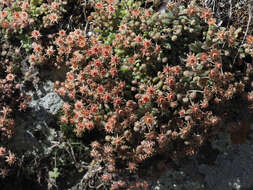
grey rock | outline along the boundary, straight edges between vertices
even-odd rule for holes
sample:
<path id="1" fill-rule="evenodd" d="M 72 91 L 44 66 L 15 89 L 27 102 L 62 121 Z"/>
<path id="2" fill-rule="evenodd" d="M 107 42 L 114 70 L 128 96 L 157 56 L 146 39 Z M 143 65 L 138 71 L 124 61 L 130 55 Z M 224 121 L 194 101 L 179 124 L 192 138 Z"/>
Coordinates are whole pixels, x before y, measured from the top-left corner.
<path id="1" fill-rule="evenodd" d="M 217 159 L 214 166 L 202 165 L 199 166 L 199 171 L 205 175 L 205 180 L 210 190 L 240 190 L 253 189 L 253 183 L 252 179 L 253 175 L 253 144 L 244 144 L 242 145 L 231 145 L 228 150 L 228 151 L 222 154 L 218 155 Z"/>
<path id="2" fill-rule="evenodd" d="M 160 177 L 154 184 L 151 189 L 154 190 L 195 190 L 202 190 L 200 189 L 209 190 L 253 190 L 253 183 L 252 179 L 253 175 L 253 143 L 246 143 L 248 144 L 236 145 L 230 145 L 225 149 L 226 151 L 219 154 L 214 164 L 214 165 L 199 164 L 193 160 L 188 161 L 188 163 L 184 163 L 178 171 L 174 170 L 170 170 Z"/>
<path id="3" fill-rule="evenodd" d="M 155 182 L 151 188 L 151 190 L 206 190 L 203 182 L 201 178 L 198 173 L 197 167 L 195 167 L 195 162 L 192 160 L 187 163 L 184 163 L 182 167 L 178 170 L 172 169 L 166 172 Z"/>
<path id="4" fill-rule="evenodd" d="M 28 104 L 28 108 L 26 112 L 20 113 L 15 114 L 16 130 L 15 135 L 12 139 L 11 145 L 17 152 L 27 150 L 39 150 L 44 153 L 48 152 L 47 147 L 49 147 L 51 143 L 50 142 L 56 138 L 58 134 L 54 128 L 56 124 L 55 116 L 61 107 L 63 103 L 62 99 L 53 90 L 54 83 L 51 81 L 46 81 L 35 87 L 35 90 L 28 92 L 32 99 L 30 103 Z"/>
<path id="5" fill-rule="evenodd" d="M 152 188 L 152 190 L 205 190 L 204 185 L 198 182 L 193 180 L 182 171 L 169 171 L 171 172 L 167 172 L 164 176 L 160 178 Z"/>
<path id="6" fill-rule="evenodd" d="M 212 147 L 220 151 L 215 161 L 212 165 L 200 164 L 198 160 L 192 159 L 189 160 L 185 163 L 181 163 L 178 165 L 182 166 L 177 170 L 171 170 L 167 172 L 163 175 L 156 181 L 151 189 L 154 190 L 182 190 L 186 189 L 189 190 L 191 189 L 196 190 L 200 189 L 209 190 L 253 190 L 253 183 L 252 179 L 253 175 L 253 146 L 252 142 L 248 141 L 247 143 L 240 145 L 236 145 L 232 144 L 228 135 L 221 133 L 216 140 L 212 143 Z"/>

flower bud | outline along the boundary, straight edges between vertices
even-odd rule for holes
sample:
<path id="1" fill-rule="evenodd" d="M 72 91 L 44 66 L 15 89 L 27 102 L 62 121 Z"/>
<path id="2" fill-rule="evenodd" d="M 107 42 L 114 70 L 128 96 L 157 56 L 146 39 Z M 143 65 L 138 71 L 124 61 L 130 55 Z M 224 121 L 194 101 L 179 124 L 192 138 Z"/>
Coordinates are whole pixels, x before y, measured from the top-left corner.
<path id="1" fill-rule="evenodd" d="M 177 40 L 177 36 L 175 35 L 173 35 L 171 39 L 172 41 L 176 41 Z"/>
<path id="2" fill-rule="evenodd" d="M 163 57 L 162 59 L 162 63 L 167 63 L 168 62 L 168 58 L 167 57 Z"/>
<path id="3" fill-rule="evenodd" d="M 194 100 L 196 98 L 197 94 L 196 92 L 194 92 L 190 93 L 190 96 L 189 96 L 191 100 Z"/>
<path id="4" fill-rule="evenodd" d="M 182 99 L 183 103 L 188 103 L 189 101 L 190 100 L 186 97 L 185 97 Z"/>

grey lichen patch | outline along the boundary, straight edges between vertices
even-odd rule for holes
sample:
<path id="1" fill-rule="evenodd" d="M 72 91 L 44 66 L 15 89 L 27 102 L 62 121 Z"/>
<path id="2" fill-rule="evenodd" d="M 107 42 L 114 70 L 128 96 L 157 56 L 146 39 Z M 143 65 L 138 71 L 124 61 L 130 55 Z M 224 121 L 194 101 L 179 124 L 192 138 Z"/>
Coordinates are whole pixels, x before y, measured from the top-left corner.
<path id="1" fill-rule="evenodd" d="M 54 115 L 57 113 L 57 112 L 61 107 L 63 103 L 63 102 L 60 98 L 56 93 L 53 92 L 48 94 L 47 95 L 40 99 L 39 105 L 40 105 L 50 113 Z"/>
<path id="2" fill-rule="evenodd" d="M 62 99 L 60 97 L 57 93 L 55 93 L 53 89 L 54 83 L 51 81 L 47 81 L 37 88 L 35 92 L 34 91 L 30 91 L 29 95 L 31 95 L 32 99 L 32 100 L 29 105 L 30 108 L 36 110 L 34 111 L 38 111 L 41 109 L 39 108 L 47 110 L 50 114 L 56 114 L 57 112 L 61 107 L 63 103 Z"/>

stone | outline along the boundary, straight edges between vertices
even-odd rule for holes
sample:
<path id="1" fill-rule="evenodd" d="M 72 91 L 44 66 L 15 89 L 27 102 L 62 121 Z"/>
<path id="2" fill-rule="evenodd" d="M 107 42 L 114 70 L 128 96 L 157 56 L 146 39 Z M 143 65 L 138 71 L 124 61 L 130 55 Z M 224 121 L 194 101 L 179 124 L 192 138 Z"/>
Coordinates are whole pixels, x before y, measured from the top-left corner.
<path id="1" fill-rule="evenodd" d="M 15 116 L 16 130 L 15 134 L 12 139 L 10 144 L 16 152 L 21 152 L 25 150 L 43 150 L 48 153 L 47 148 L 53 139 L 57 138 L 57 134 L 55 129 L 56 123 L 56 116 L 55 116 L 60 109 L 63 103 L 62 99 L 60 98 L 58 94 L 54 92 L 53 88 L 54 84 L 52 81 L 45 81 L 40 84 L 36 90 L 30 91 L 27 93 L 32 97 L 31 102 L 29 102 L 27 111 L 22 113 L 16 113 Z"/>
<path id="2" fill-rule="evenodd" d="M 199 171 L 205 175 L 205 182 L 207 183 L 208 189 L 213 190 L 233 190 L 231 189 L 240 190 L 253 189 L 253 181 L 251 180 L 253 175 L 253 145 L 248 143 L 249 144 L 235 145 L 231 145 L 228 149 L 228 151 L 219 155 L 218 156 L 214 166 L 202 165 L 199 166 Z"/>

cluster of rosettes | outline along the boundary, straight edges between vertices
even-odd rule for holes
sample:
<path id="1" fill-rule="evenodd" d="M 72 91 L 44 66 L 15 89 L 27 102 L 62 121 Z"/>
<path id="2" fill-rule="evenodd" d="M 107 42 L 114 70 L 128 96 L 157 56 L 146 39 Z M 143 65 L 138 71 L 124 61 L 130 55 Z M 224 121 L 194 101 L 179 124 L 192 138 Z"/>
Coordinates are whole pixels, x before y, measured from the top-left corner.
<path id="1" fill-rule="evenodd" d="M 251 54 L 253 57 L 253 36 L 252 35 L 248 35 L 246 39 L 247 43 L 244 43 L 243 46 L 246 54 Z"/>
<path id="2" fill-rule="evenodd" d="M 2 7 L 0 13 L 0 25 L 8 34 L 12 34 L 14 32 L 21 32 L 25 30 L 27 32 L 26 28 L 32 29 L 32 26 L 41 25 L 42 23 L 44 27 L 50 26 L 58 22 L 63 11 L 63 6 L 67 3 L 63 0 L 48 1 L 48 3 L 44 3 L 40 0 L 34 0 L 30 1 L 24 0 L 19 1 L 13 0 L 2 0 L 0 1 Z M 44 23 L 40 22 L 42 17 L 43 22 Z"/>
<path id="3" fill-rule="evenodd" d="M 17 67 L 17 62 L 20 61 L 22 56 L 19 49 L 12 45 L 7 41 L 1 39 L 0 46 L 1 46 L 0 65 L 0 177 L 5 177 L 8 173 L 13 167 L 16 160 L 14 153 L 12 153 L 9 146 L 9 142 L 11 138 L 15 135 L 15 129 L 17 125 L 14 120 L 17 113 L 21 111 L 22 112 L 26 110 L 29 99 L 23 92 L 22 87 L 22 82 L 19 77 L 20 77 L 20 71 Z"/>
<path id="4" fill-rule="evenodd" d="M 157 161 L 156 156 L 162 156 L 168 160 L 175 160 L 195 154 L 203 143 L 215 136 L 218 131 L 222 129 L 223 117 L 229 110 L 226 105 L 232 105 L 234 97 L 239 96 L 245 92 L 245 85 L 249 82 L 244 77 L 250 74 L 248 69 L 244 64 L 244 59 L 248 54 L 243 55 L 238 49 L 239 43 L 237 38 L 240 31 L 232 27 L 228 30 L 222 28 L 218 28 L 210 10 L 191 5 L 187 8 L 170 3 L 163 14 L 153 13 L 153 10 L 142 7 L 138 3 L 131 6 L 122 2 L 121 6 L 115 9 L 117 1 L 102 1 L 95 4 L 95 12 L 89 19 L 93 19 L 95 34 L 86 39 L 78 29 L 68 34 L 61 30 L 55 41 L 57 48 L 57 64 L 64 63 L 71 69 L 66 75 L 66 80 L 55 84 L 56 92 L 67 99 L 62 108 L 63 114 L 60 119 L 63 125 L 71 127 L 77 137 L 86 136 L 83 140 L 87 143 L 89 135 L 97 139 L 91 142 L 90 156 L 95 160 L 102 161 L 105 167 L 105 172 L 101 179 L 105 183 L 110 183 L 113 179 L 112 189 L 125 188 L 126 185 L 133 186 L 127 181 L 120 181 L 120 176 L 125 176 L 129 174 L 137 174 L 153 161 Z M 110 33 L 102 27 L 101 19 L 108 19 Z M 141 182 L 141 186 L 145 186 L 146 182 Z M 119 23 L 118 27 L 112 24 Z M 247 37 L 248 43 L 251 37 Z M 117 11 L 123 13 L 118 15 Z M 104 12 L 107 16 L 103 17 Z"/>
<path id="5" fill-rule="evenodd" d="M 7 30 L 7 28 L 9 32 L 19 28 L 21 29 L 32 23 L 33 23 L 33 19 L 30 18 L 28 13 L 27 11 L 30 7 L 29 3 L 24 1 L 25 2 L 19 2 L 20 10 L 16 11 L 14 11 L 15 10 L 15 6 L 19 6 L 13 1 L 3 1 L 0 3 L 4 4 L 3 9 L 1 12 L 1 27 Z M 13 8 L 13 11 L 12 10 Z"/>
<path id="6" fill-rule="evenodd" d="M 0 124 L 1 138 L 0 142 L 2 143 L 5 140 L 1 139 L 6 136 L 8 140 L 12 136 L 14 128 L 14 121 L 11 116 L 12 116 L 12 112 L 17 110 L 22 111 L 26 110 L 27 104 L 26 99 L 24 93 L 21 92 L 21 82 L 18 78 L 19 72 L 18 74 L 17 69 L 15 63 L 16 59 L 19 59 L 18 54 L 20 53 L 18 49 L 13 50 L 13 46 L 7 43 L 1 45 L 1 51 L 2 51 L 0 59 L 1 63 L 0 68 L 0 101 L 1 113 L 0 120 L 1 120 Z"/>
<path id="7" fill-rule="evenodd" d="M 10 117 L 8 116 L 11 114 L 12 110 L 8 107 L 3 107 L 1 111 L 0 118 L 0 161 L 0 177 L 6 177 L 8 174 L 10 166 L 11 167 L 12 167 L 16 160 L 15 154 L 10 151 L 10 149 L 8 152 L 6 145 L 8 141 L 14 133 L 14 120 Z"/>
<path id="8" fill-rule="evenodd" d="M 8 151 L 5 147 L 1 146 L 0 147 L 0 177 L 4 177 L 3 178 L 7 176 L 9 172 L 9 168 L 13 166 L 16 161 L 16 157 L 15 154 L 10 151 L 10 150 Z"/>
<path id="9" fill-rule="evenodd" d="M 0 176 L 5 177 L 8 173 L 9 168 L 13 165 L 16 159 L 14 154 L 8 149 L 8 142 L 15 133 L 15 123 L 13 117 L 14 112 L 21 111 L 25 111 L 27 107 L 27 100 L 24 94 L 20 90 L 20 84 L 17 80 L 15 74 L 13 74 L 13 67 L 7 59 L 1 63 L 0 70 L 0 107 L 1 107 L 0 112 Z"/>
<path id="10" fill-rule="evenodd" d="M 0 88 L 1 92 L 0 97 L 1 112 L 3 113 L 0 117 L 0 124 L 1 138 L 3 137 L 7 137 L 8 139 L 12 136 L 14 127 L 14 120 L 9 118 L 13 110 L 18 110 L 23 111 L 26 109 L 27 105 L 24 94 L 20 92 L 20 84 L 15 81 L 15 75 L 13 74 L 9 71 L 10 72 L 6 74 L 5 78 L 0 78 Z M 7 69 L 11 69 L 11 65 L 10 67 Z"/>
<path id="11" fill-rule="evenodd" d="M 84 56 L 81 54 L 85 53 L 83 51 L 86 47 L 86 37 L 83 30 L 77 29 L 76 29 L 68 34 L 67 35 L 65 30 L 61 30 L 56 34 L 52 35 L 53 40 L 49 41 L 46 48 L 42 45 L 40 40 L 35 41 L 32 45 L 34 54 L 33 52 L 29 57 L 29 61 L 31 65 L 32 66 L 46 62 L 49 63 L 47 64 L 52 63 L 52 64 L 60 69 L 61 65 L 63 65 L 64 60 L 69 60 L 70 61 L 66 61 L 66 65 L 69 66 L 69 62 L 76 63 L 71 65 L 76 69 L 77 69 L 77 63 L 78 63 L 83 60 Z M 33 38 L 39 38 L 41 34 L 38 30 L 34 30 L 32 33 Z"/>

